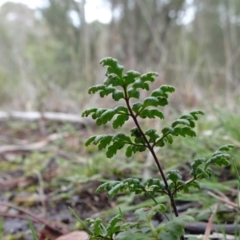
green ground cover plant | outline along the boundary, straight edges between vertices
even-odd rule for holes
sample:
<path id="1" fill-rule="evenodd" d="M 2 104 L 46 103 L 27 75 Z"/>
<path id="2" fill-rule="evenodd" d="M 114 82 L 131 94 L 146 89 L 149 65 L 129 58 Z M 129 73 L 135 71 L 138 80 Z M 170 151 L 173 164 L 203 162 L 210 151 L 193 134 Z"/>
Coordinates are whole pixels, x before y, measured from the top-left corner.
<path id="1" fill-rule="evenodd" d="M 85 145 L 96 144 L 99 150 L 106 150 L 106 156 L 110 158 L 114 157 L 118 151 L 125 151 L 126 157 L 133 158 L 134 153 L 149 151 L 154 160 L 160 175 L 159 179 L 155 177 L 150 178 L 145 181 L 139 178 L 128 178 L 121 181 L 108 181 L 99 186 L 96 192 L 107 191 L 110 199 L 121 192 L 126 192 L 143 195 L 152 200 L 152 206 L 148 208 L 140 208 L 135 211 L 136 220 L 132 223 L 125 220 L 121 210 L 105 225 L 101 218 L 93 219 L 87 219 L 85 223 L 81 221 L 84 227 L 92 239 L 138 240 L 142 239 L 151 240 L 157 239 L 168 240 L 184 239 L 184 227 L 187 222 L 195 220 L 190 216 L 184 215 L 179 215 L 176 204 L 176 197 L 179 192 L 189 192 L 191 188 L 200 188 L 199 180 L 209 178 L 212 173 L 211 166 L 228 166 L 229 162 L 230 156 L 227 152 L 234 147 L 231 143 L 220 147 L 209 157 L 201 157 L 194 160 L 191 165 L 190 178 L 184 182 L 179 170 L 172 170 L 165 172 L 157 156 L 155 149 L 162 148 L 168 144 L 173 144 L 175 137 L 196 137 L 196 132 L 194 131 L 195 123 L 201 115 L 205 114 L 201 111 L 193 111 L 183 115 L 164 128 L 159 132 L 154 129 L 144 129 L 141 125 L 139 119 L 156 118 L 160 121 L 165 117 L 163 112 L 160 108 L 167 106 L 169 94 L 175 91 L 174 87 L 169 85 L 163 85 L 151 92 L 149 96 L 141 101 L 140 94 L 142 90 L 150 91 L 149 83 L 155 82 L 156 72 L 149 72 L 145 74 L 141 74 L 136 71 L 130 71 L 124 72 L 124 67 L 120 65 L 116 59 L 108 57 L 101 60 L 100 63 L 107 68 L 106 74 L 106 78 L 103 84 L 94 86 L 89 89 L 89 94 L 99 93 L 101 98 L 111 95 L 113 100 L 122 104 L 111 109 L 105 108 L 93 108 L 86 110 L 82 113 L 83 117 L 91 116 L 96 122 L 98 126 L 106 125 L 111 121 L 113 129 L 120 129 L 130 118 L 134 123 L 135 127 L 131 128 L 128 134 L 121 132 L 114 134 L 93 135 L 86 141 Z M 156 226 L 152 223 L 152 218 L 159 212 L 164 216 L 166 221 Z M 170 204 L 158 203 L 157 198 L 160 196 L 166 196 Z"/>

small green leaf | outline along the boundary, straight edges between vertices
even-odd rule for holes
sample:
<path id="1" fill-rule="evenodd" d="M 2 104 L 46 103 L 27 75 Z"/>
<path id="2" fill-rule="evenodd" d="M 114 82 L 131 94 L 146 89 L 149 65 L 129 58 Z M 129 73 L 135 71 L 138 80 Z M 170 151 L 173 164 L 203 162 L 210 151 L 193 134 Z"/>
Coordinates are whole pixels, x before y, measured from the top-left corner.
<path id="1" fill-rule="evenodd" d="M 111 142 L 113 138 L 114 137 L 110 135 L 106 135 L 100 142 L 98 145 L 98 149 L 101 150 L 106 148 Z"/>
<path id="2" fill-rule="evenodd" d="M 159 106 L 159 99 L 155 97 L 149 97 L 145 98 L 145 99 L 143 103 L 143 107 L 145 108 L 149 106 Z"/>
<path id="3" fill-rule="evenodd" d="M 102 230 L 101 226 L 102 222 L 102 219 L 98 218 L 96 219 L 95 220 L 93 225 L 93 229 L 94 235 L 96 235 L 97 236 L 102 235 Z"/>
<path id="4" fill-rule="evenodd" d="M 109 85 L 116 86 L 122 86 L 123 84 L 122 78 L 121 80 L 118 76 L 112 75 L 108 75 L 104 82 L 105 87 L 106 86 L 111 86 Z"/>
<path id="5" fill-rule="evenodd" d="M 112 158 L 117 152 L 118 150 L 122 149 L 125 145 L 126 143 L 120 141 L 116 141 L 118 142 L 115 142 L 111 145 L 109 146 L 107 150 L 106 155 L 108 158 Z"/>
<path id="6" fill-rule="evenodd" d="M 165 106 L 169 103 L 168 102 L 167 98 L 162 97 L 158 97 L 159 105 L 160 106 Z"/>
<path id="7" fill-rule="evenodd" d="M 111 121 L 115 114 L 115 109 L 108 109 L 108 110 L 103 112 L 97 120 L 97 122 L 96 120 L 97 125 L 103 125 L 110 121 Z"/>
<path id="8" fill-rule="evenodd" d="M 145 133 L 145 135 L 149 137 L 149 142 L 151 143 L 155 143 L 155 142 L 160 136 L 157 134 L 155 129 L 148 129 Z"/>
<path id="9" fill-rule="evenodd" d="M 134 192 L 135 194 L 139 194 L 144 192 L 144 186 L 140 181 L 139 179 L 133 178 L 127 178 L 129 179 L 125 179 L 123 182 L 126 188 L 125 190 L 129 190 L 130 192 Z"/>
<path id="10" fill-rule="evenodd" d="M 125 186 L 123 182 L 119 182 L 121 183 L 117 184 L 112 188 L 108 191 L 108 197 L 111 198 L 116 195 L 120 192 L 124 190 L 125 188 Z"/>
<path id="11" fill-rule="evenodd" d="M 172 93 L 176 90 L 175 89 L 173 86 L 169 85 L 163 85 L 159 88 L 165 93 Z"/>
<path id="12" fill-rule="evenodd" d="M 146 118 L 146 117 L 150 118 L 154 118 L 157 117 L 161 119 L 165 118 L 164 117 L 163 113 L 159 110 L 155 109 L 145 109 L 138 115 L 142 118 Z"/>
<path id="13" fill-rule="evenodd" d="M 235 146 L 232 144 L 226 144 L 228 145 L 224 145 L 217 149 L 220 151 L 228 151 L 234 148 Z"/>
<path id="14" fill-rule="evenodd" d="M 128 97 L 130 98 L 134 98 L 138 99 L 140 95 L 139 91 L 133 88 L 131 88 L 126 92 L 128 93 Z"/>
<path id="15" fill-rule="evenodd" d="M 140 79 L 141 79 L 142 82 L 148 82 L 146 81 L 153 82 L 154 82 L 156 76 L 158 76 L 158 73 L 156 72 L 148 72 L 148 73 L 141 75 Z"/>
<path id="16" fill-rule="evenodd" d="M 129 116 L 127 115 L 118 115 L 118 117 L 114 120 L 112 125 L 114 129 L 115 129 L 124 125 L 124 124 L 129 118 Z"/>
<path id="17" fill-rule="evenodd" d="M 211 165 L 209 164 L 214 164 L 220 166 L 228 166 L 229 164 L 229 163 L 228 159 L 230 158 L 229 154 L 220 154 L 218 155 L 212 156 L 211 158 L 206 161 L 206 166 Z"/>
<path id="18" fill-rule="evenodd" d="M 96 85 L 88 89 L 88 93 L 91 94 L 95 93 L 101 90 L 104 90 L 106 87 L 102 84 L 98 84 L 100 85 Z"/>
<path id="19" fill-rule="evenodd" d="M 199 120 L 198 119 L 197 115 L 205 115 L 204 112 L 200 111 L 193 111 L 188 114 L 191 114 L 193 116 L 195 120 Z"/>
<path id="20" fill-rule="evenodd" d="M 97 135 L 94 141 L 94 143 L 96 146 L 99 142 L 109 136 L 105 134 L 101 135 Z"/>
<path id="21" fill-rule="evenodd" d="M 189 184 L 187 184 L 188 187 L 192 187 L 195 188 L 200 189 L 200 186 L 198 182 L 196 181 L 194 181 Z"/>
<path id="22" fill-rule="evenodd" d="M 160 87 L 159 89 L 155 89 L 151 94 L 151 96 L 156 97 L 165 97 L 166 99 L 167 95 L 167 94 L 164 93 L 161 89 Z"/>
<path id="23" fill-rule="evenodd" d="M 97 108 L 90 108 L 92 109 L 88 109 L 84 111 L 83 110 L 82 117 L 87 117 L 91 114 L 95 113 L 97 110 Z"/>
<path id="24" fill-rule="evenodd" d="M 115 90 L 112 95 L 112 97 L 115 101 L 119 101 L 119 100 L 124 98 L 124 95 L 122 91 L 120 90 L 115 89 Z"/>
<path id="25" fill-rule="evenodd" d="M 85 143 L 85 146 L 88 146 L 94 141 L 97 136 L 92 136 L 88 138 Z"/>
<path id="26" fill-rule="evenodd" d="M 167 179 L 172 181 L 172 182 L 176 183 L 177 181 L 182 179 L 182 177 L 179 172 L 178 170 L 172 170 L 168 172 L 167 175 Z"/>
<path id="27" fill-rule="evenodd" d="M 103 97 L 108 95 L 114 92 L 115 90 L 115 88 L 113 87 L 105 87 L 105 89 L 101 90 L 99 94 L 100 94 L 100 97 L 104 98 Z"/>
<path id="28" fill-rule="evenodd" d="M 115 112 L 119 114 L 126 113 L 124 114 L 128 114 L 128 108 L 124 106 L 118 106 L 114 108 Z"/>
<path id="29" fill-rule="evenodd" d="M 138 113 L 140 108 L 142 107 L 142 104 L 138 102 L 139 103 L 134 103 L 132 106 L 132 110 L 136 113 Z"/>
<path id="30" fill-rule="evenodd" d="M 99 193 L 105 191 L 105 190 L 108 191 L 113 188 L 113 187 L 121 182 L 122 181 L 109 181 L 107 182 L 106 182 L 102 184 L 97 188 L 96 193 Z"/>
<path id="31" fill-rule="evenodd" d="M 165 135 L 169 134 L 170 133 L 174 133 L 174 128 L 170 127 L 166 127 L 162 129 L 162 134 Z"/>
<path id="32" fill-rule="evenodd" d="M 125 153 L 126 157 L 128 157 L 128 158 L 132 156 L 133 151 L 132 150 L 132 146 L 128 146 Z"/>
<path id="33" fill-rule="evenodd" d="M 190 175 L 193 176 L 197 176 L 197 175 L 199 172 L 200 167 L 204 164 L 205 164 L 206 160 L 206 158 L 200 157 L 202 158 L 198 158 L 194 160 L 194 161 L 191 165 L 192 171 L 191 169 Z"/>
<path id="34" fill-rule="evenodd" d="M 158 89 L 154 90 L 151 94 L 151 96 L 155 97 L 168 98 L 168 94 L 166 93 L 171 93 L 175 91 L 175 88 L 169 85 L 163 85 Z"/>
<path id="35" fill-rule="evenodd" d="M 120 230 L 120 226 L 118 225 L 116 225 L 124 222 L 123 216 L 120 214 L 118 214 L 111 219 L 110 220 L 106 228 L 108 235 L 109 236 L 111 236 Z"/>
<path id="36" fill-rule="evenodd" d="M 127 143 L 131 143 L 131 138 L 125 134 L 124 133 L 120 133 L 116 135 L 115 136 L 113 139 L 113 141 L 121 141 Z"/>
<path id="37" fill-rule="evenodd" d="M 185 119 L 178 119 L 172 123 L 172 126 L 173 128 L 180 124 L 190 126 L 190 124 L 189 120 Z"/>
<path id="38" fill-rule="evenodd" d="M 153 110 L 149 110 L 151 111 L 151 115 L 155 117 L 157 117 L 161 119 L 164 119 L 164 115 L 162 111 L 155 109 L 151 109 Z"/>
<path id="39" fill-rule="evenodd" d="M 151 192 L 155 193 L 162 190 L 165 190 L 165 185 L 159 180 L 161 179 L 155 178 L 151 178 L 147 180 L 144 184 L 145 189 L 147 192 Z"/>
<path id="40" fill-rule="evenodd" d="M 194 220 L 191 216 L 185 215 L 181 215 L 181 216 L 174 218 L 170 221 L 165 224 L 164 231 L 161 232 L 159 236 L 159 239 L 164 240 L 172 240 L 179 239 L 179 237 L 183 236 L 185 231 L 184 232 L 184 227 L 186 224 L 186 223 L 194 221 Z"/>
<path id="41" fill-rule="evenodd" d="M 165 143 L 163 139 L 162 140 L 158 140 L 155 142 L 158 142 L 154 145 L 157 147 L 164 147 L 165 145 Z"/>
<path id="42" fill-rule="evenodd" d="M 141 89 L 149 90 L 149 85 L 148 84 L 144 82 L 139 79 L 137 80 L 133 83 L 132 87 L 136 89 L 140 88 Z"/>
<path id="43" fill-rule="evenodd" d="M 109 110 L 110 109 L 104 108 L 98 108 L 93 117 L 94 119 L 98 118 L 105 112 Z"/>
<path id="44" fill-rule="evenodd" d="M 193 120 L 197 120 L 192 116 L 194 115 L 189 114 L 185 114 L 181 116 L 180 119 L 184 119 Z"/>
<path id="45" fill-rule="evenodd" d="M 174 143 L 173 142 L 173 137 L 170 135 L 168 135 L 164 137 L 164 141 L 170 144 Z"/>
<path id="46" fill-rule="evenodd" d="M 196 135 L 195 130 L 194 132 L 191 128 L 187 127 L 179 128 L 181 127 L 176 127 L 174 128 L 174 132 L 173 134 L 177 136 L 179 135 L 185 137 L 185 136 L 196 137 Z"/>
<path id="47" fill-rule="evenodd" d="M 137 78 L 138 79 L 140 77 L 140 73 L 136 71 L 128 71 L 124 77 L 124 81 L 126 86 L 127 86 L 135 82 Z"/>
<path id="48" fill-rule="evenodd" d="M 142 137 L 141 133 L 137 127 L 135 127 L 130 130 L 132 138 L 133 137 Z"/>

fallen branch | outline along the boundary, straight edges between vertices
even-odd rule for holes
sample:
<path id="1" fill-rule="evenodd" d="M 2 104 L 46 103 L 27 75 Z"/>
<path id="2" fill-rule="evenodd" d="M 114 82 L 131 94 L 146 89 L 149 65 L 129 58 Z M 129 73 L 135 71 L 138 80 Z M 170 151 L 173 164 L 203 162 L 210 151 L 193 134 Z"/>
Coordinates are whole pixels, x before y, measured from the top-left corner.
<path id="1" fill-rule="evenodd" d="M 14 111 L 12 112 L 0 112 L 0 121 L 3 121 L 11 119 L 18 119 L 27 121 L 31 121 L 44 119 L 54 121 L 66 122 L 77 123 L 84 125 L 84 126 L 95 123 L 89 119 L 80 117 L 79 115 L 65 113 L 53 112 L 26 112 Z"/>

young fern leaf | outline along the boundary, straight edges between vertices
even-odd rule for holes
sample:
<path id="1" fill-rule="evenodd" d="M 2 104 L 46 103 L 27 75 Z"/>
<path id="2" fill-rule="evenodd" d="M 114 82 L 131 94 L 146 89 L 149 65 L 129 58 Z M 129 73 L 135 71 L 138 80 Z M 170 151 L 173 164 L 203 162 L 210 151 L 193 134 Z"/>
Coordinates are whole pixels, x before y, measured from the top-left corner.
<path id="1" fill-rule="evenodd" d="M 145 98 L 142 102 L 133 102 L 132 98 L 139 99 L 141 90 L 150 90 L 149 84 L 154 81 L 158 74 L 154 72 L 150 72 L 141 75 L 138 71 L 129 71 L 124 74 L 124 67 L 118 63 L 116 59 L 108 57 L 101 60 L 100 63 L 107 67 L 106 78 L 103 84 L 99 84 L 89 89 L 89 94 L 95 93 L 99 92 L 100 96 L 104 97 L 111 94 L 114 101 L 125 100 L 126 106 L 118 106 L 112 109 L 102 108 L 92 108 L 83 112 L 81 116 L 86 117 L 90 116 L 96 121 L 97 125 L 104 125 L 111 121 L 114 129 L 122 127 L 131 116 L 136 126 L 130 130 L 130 135 L 119 133 L 115 135 L 105 134 L 88 138 L 85 144 L 86 146 L 93 144 L 97 145 L 99 150 L 106 149 L 106 156 L 110 158 L 114 156 L 118 151 L 126 147 L 125 153 L 128 158 L 138 152 L 142 152 L 148 149 L 152 154 L 162 178 L 152 178 L 142 183 L 139 179 L 129 178 L 122 181 L 112 181 L 104 183 L 98 187 L 97 192 L 107 191 L 110 198 L 121 192 L 127 191 L 137 194 L 145 194 L 153 200 L 157 205 L 146 209 L 138 209 L 136 212 L 138 218 L 136 222 L 130 223 L 124 222 L 122 214 L 118 214 L 110 220 L 106 227 L 103 224 L 101 219 L 89 220 L 92 230 L 90 239 L 106 239 L 127 240 L 158 239 L 167 240 L 184 239 L 184 226 L 186 222 L 192 221 L 192 218 L 188 216 L 181 216 L 177 217 L 178 213 L 175 201 L 176 194 L 180 191 L 189 192 L 190 188 L 200 188 L 199 184 L 197 180 L 211 176 L 212 172 L 211 165 L 226 166 L 229 164 L 230 155 L 226 153 L 234 147 L 231 144 L 222 146 L 215 151 L 210 158 L 197 158 L 191 165 L 190 179 L 184 182 L 178 170 L 170 170 L 166 175 L 154 151 L 154 147 L 162 147 L 166 144 L 172 144 L 175 136 L 190 137 L 195 137 L 196 133 L 193 129 L 199 117 L 205 114 L 201 111 L 193 111 L 183 115 L 172 123 L 169 127 L 164 127 L 159 135 L 155 129 L 151 129 L 145 130 L 141 128 L 138 118 L 158 118 L 158 120 L 164 119 L 164 114 L 157 108 L 167 105 L 169 94 L 174 92 L 175 88 L 169 85 L 163 85 L 151 92 L 150 96 Z M 175 217 L 171 220 L 156 227 L 153 226 L 152 221 L 153 216 L 158 212 L 166 212 L 166 207 L 162 205 L 158 205 L 154 198 L 158 195 L 166 195 L 170 200 Z M 133 232 L 132 229 L 137 227 L 142 228 L 147 228 L 146 235 L 141 232 Z"/>

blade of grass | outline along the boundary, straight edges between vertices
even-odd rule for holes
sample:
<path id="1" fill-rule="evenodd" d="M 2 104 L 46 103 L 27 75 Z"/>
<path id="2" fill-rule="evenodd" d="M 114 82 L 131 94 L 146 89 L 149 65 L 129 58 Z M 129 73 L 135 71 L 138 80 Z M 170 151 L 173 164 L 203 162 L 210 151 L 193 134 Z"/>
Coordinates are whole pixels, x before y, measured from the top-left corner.
<path id="1" fill-rule="evenodd" d="M 232 165 L 234 170 L 237 177 L 238 183 L 239 186 L 240 184 L 240 175 L 238 170 L 237 167 L 235 160 L 233 158 Z"/>
<path id="2" fill-rule="evenodd" d="M 69 209 L 71 212 L 75 217 L 81 224 L 86 232 L 90 235 L 93 235 L 92 231 L 88 228 L 84 221 L 80 219 L 71 207 L 69 207 Z"/>
<path id="3" fill-rule="evenodd" d="M 0 239 L 3 239 L 3 218 L 0 218 Z"/>
<path id="4" fill-rule="evenodd" d="M 232 164 L 234 170 L 237 177 L 238 183 L 238 187 L 237 202 L 237 207 L 238 205 L 237 212 L 239 214 L 236 214 L 236 218 L 235 221 L 236 225 L 238 224 L 239 220 L 239 215 L 240 199 L 240 195 L 239 197 L 240 191 L 240 175 L 238 170 L 237 167 L 235 160 L 236 159 L 233 159 Z M 235 236 L 237 240 L 237 233 L 235 233 Z"/>
<path id="5" fill-rule="evenodd" d="M 29 217 L 27 215 L 27 221 L 28 219 L 29 226 L 31 230 L 32 234 L 34 240 L 39 240 L 36 234 L 35 230 L 31 221 Z"/>

